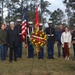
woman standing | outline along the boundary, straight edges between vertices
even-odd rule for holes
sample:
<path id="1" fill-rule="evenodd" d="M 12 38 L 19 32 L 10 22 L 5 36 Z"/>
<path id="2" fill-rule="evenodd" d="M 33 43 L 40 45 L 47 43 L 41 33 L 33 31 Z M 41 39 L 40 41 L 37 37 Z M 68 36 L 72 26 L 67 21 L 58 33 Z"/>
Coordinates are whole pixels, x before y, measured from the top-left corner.
<path id="1" fill-rule="evenodd" d="M 71 32 L 70 34 L 69 30 L 67 26 L 65 28 L 65 32 L 62 33 L 61 37 L 61 41 L 62 45 L 64 48 L 65 60 L 69 60 L 69 55 L 70 57 L 69 50 L 71 43 Z"/>
<path id="2" fill-rule="evenodd" d="M 74 61 L 75 59 L 75 26 L 74 24 L 74 29 L 72 33 L 72 42 L 73 46 L 74 56 Z"/>
<path id="3" fill-rule="evenodd" d="M 7 43 L 6 38 L 7 40 L 7 32 L 5 30 L 5 24 L 3 24 L 1 25 L 0 36 L 0 54 L 1 60 L 5 60 L 6 58 L 6 53 L 5 46 Z"/>
<path id="4" fill-rule="evenodd" d="M 14 23 L 15 22 L 10 22 L 10 29 L 8 31 L 8 44 L 10 49 L 9 56 L 9 62 L 12 62 L 13 58 L 14 55 L 14 60 L 16 63 L 17 59 L 17 53 L 19 42 L 18 37 L 19 39 L 18 32 L 17 28 L 15 28 Z"/>

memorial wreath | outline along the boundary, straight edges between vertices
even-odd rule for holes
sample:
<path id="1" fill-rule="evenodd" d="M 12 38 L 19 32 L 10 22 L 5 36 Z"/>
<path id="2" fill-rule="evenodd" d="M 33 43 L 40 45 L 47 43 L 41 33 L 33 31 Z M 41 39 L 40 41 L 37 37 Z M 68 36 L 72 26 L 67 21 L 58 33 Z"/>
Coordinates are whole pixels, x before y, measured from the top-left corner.
<path id="1" fill-rule="evenodd" d="M 31 37 L 30 37 L 32 44 L 36 46 L 37 51 L 39 51 L 39 47 L 43 47 L 46 43 L 47 41 L 47 36 L 43 31 L 37 30 L 36 31 L 32 33 Z"/>

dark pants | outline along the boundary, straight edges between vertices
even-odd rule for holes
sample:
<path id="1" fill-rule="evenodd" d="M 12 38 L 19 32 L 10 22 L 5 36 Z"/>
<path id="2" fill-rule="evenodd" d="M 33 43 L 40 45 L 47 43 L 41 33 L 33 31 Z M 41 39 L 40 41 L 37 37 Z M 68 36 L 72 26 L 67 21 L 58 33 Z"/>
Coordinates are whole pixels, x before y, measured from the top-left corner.
<path id="1" fill-rule="evenodd" d="M 75 44 L 73 44 L 74 56 L 74 60 L 75 58 Z"/>
<path id="2" fill-rule="evenodd" d="M 54 58 L 54 42 L 52 42 L 48 41 L 47 46 L 48 58 Z"/>
<path id="3" fill-rule="evenodd" d="M 17 59 L 17 53 L 18 47 L 13 46 L 15 47 L 11 48 L 10 49 L 9 55 L 10 53 L 9 57 L 9 61 L 12 61 L 14 56 L 14 61 L 18 60 Z"/>
<path id="4" fill-rule="evenodd" d="M 0 55 L 1 59 L 1 60 L 5 60 L 6 59 L 6 55 L 5 46 L 4 45 L 0 45 L 0 53 L 1 57 Z"/>
<path id="5" fill-rule="evenodd" d="M 40 52 L 38 52 L 38 56 L 39 60 L 41 58 L 43 58 L 44 54 L 44 48 L 42 47 L 40 47 Z"/>
<path id="6" fill-rule="evenodd" d="M 62 47 L 63 57 L 64 58 L 65 58 L 64 47 Z"/>
<path id="7" fill-rule="evenodd" d="M 57 44 L 58 52 L 58 57 L 61 57 L 61 43 L 58 42 Z"/>
<path id="8" fill-rule="evenodd" d="M 68 56 L 69 58 L 70 53 L 69 55 L 69 50 L 68 43 L 64 43 L 64 49 L 65 57 Z"/>
<path id="9" fill-rule="evenodd" d="M 17 52 L 17 57 L 22 58 L 22 40 L 21 42 L 20 40 L 19 45 Z"/>
<path id="10" fill-rule="evenodd" d="M 57 43 L 58 53 L 58 57 L 61 57 L 61 51 L 63 56 L 64 58 L 65 56 L 64 51 L 64 47 L 63 49 L 61 43 L 59 42 Z M 62 49 L 62 52 L 61 50 Z"/>
<path id="11" fill-rule="evenodd" d="M 34 49 L 32 43 L 31 45 L 29 41 L 28 46 L 28 58 L 33 58 L 34 56 Z"/>

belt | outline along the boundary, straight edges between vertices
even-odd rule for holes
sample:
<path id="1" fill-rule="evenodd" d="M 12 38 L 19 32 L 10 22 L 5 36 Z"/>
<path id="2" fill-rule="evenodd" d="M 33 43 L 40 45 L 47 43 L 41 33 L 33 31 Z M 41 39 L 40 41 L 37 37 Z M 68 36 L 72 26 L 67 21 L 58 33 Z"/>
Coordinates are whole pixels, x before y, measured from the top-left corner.
<path id="1" fill-rule="evenodd" d="M 26 35 L 29 37 L 30 39 L 30 35 Z"/>
<path id="2" fill-rule="evenodd" d="M 73 37 L 73 40 L 75 40 L 75 37 Z"/>
<path id="3" fill-rule="evenodd" d="M 46 35 L 49 36 L 54 36 L 54 34 L 50 34 L 52 35 Z"/>
<path id="4" fill-rule="evenodd" d="M 64 42 L 66 44 L 69 42 Z"/>

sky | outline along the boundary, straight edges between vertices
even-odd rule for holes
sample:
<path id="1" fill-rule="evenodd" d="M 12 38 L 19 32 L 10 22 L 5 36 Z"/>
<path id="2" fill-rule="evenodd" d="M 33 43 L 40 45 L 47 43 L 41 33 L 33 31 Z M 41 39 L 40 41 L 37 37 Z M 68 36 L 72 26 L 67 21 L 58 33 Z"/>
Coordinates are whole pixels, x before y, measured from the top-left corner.
<path id="1" fill-rule="evenodd" d="M 49 10 L 53 12 L 55 10 L 58 8 L 59 8 L 65 12 L 65 6 L 62 1 L 64 0 L 46 0 L 44 1 L 48 1 L 52 4 L 49 6 Z M 6 14 L 7 13 L 4 13 L 4 17 Z"/>
<path id="2" fill-rule="evenodd" d="M 63 4 L 63 0 L 45 0 L 48 1 L 52 4 L 49 6 L 49 8 L 52 12 L 53 11 L 57 9 L 58 8 L 59 8 L 64 11 L 65 11 L 65 5 Z"/>
<path id="3" fill-rule="evenodd" d="M 59 8 L 64 12 L 65 16 L 66 19 L 66 15 L 65 10 L 66 8 L 64 4 L 63 5 L 63 0 L 46 0 L 44 1 L 48 1 L 52 4 L 48 7 L 51 12 L 53 12 L 53 11 L 58 9 Z M 48 15 L 47 20 L 47 22 L 50 17 Z M 49 26 L 47 24 L 46 22 L 46 26 Z"/>
<path id="4" fill-rule="evenodd" d="M 53 12 L 53 11 L 58 9 L 59 8 L 63 11 L 66 16 L 65 10 L 66 8 L 64 4 L 63 5 L 63 0 L 46 0 L 44 1 L 48 1 L 52 4 L 48 7 L 51 12 Z M 48 18 L 49 18 L 49 17 L 48 16 Z"/>
<path id="5" fill-rule="evenodd" d="M 49 6 L 49 10 L 52 11 L 52 12 L 58 8 L 59 8 L 65 12 L 65 6 L 62 1 L 64 0 L 46 0 L 44 1 L 48 1 L 52 4 Z M 3 14 L 6 15 L 6 13 Z M 4 10 L 6 10 L 5 8 Z"/>

